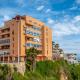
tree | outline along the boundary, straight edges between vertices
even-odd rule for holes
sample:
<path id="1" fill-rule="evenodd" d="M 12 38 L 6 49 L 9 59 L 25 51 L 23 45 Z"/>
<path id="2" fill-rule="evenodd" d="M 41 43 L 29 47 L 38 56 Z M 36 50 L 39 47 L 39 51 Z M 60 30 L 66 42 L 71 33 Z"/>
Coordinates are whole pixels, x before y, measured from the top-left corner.
<path id="1" fill-rule="evenodd" d="M 52 48 L 56 47 L 55 46 L 55 42 L 52 41 Z"/>
<path id="2" fill-rule="evenodd" d="M 36 58 L 38 54 L 41 54 L 41 51 L 36 49 L 33 47 L 31 48 L 26 50 L 27 62 L 27 67 L 30 71 L 31 69 L 33 72 L 36 67 Z"/>
<path id="3" fill-rule="evenodd" d="M 59 49 L 59 44 L 55 44 L 55 48 L 58 49 Z"/>
<path id="4" fill-rule="evenodd" d="M 6 65 L 7 64 L 4 64 L 0 65 L 0 80 L 12 80 L 12 72 L 10 66 Z"/>

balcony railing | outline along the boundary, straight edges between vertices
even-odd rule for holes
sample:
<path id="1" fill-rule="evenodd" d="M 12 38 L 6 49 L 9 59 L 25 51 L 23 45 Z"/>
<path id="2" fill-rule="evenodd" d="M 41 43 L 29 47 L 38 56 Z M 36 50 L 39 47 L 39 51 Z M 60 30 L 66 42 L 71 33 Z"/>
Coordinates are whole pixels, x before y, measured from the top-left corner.
<path id="1" fill-rule="evenodd" d="M 6 34 L 4 35 L 0 35 L 0 40 L 3 39 L 10 38 L 10 34 Z"/>
<path id="2" fill-rule="evenodd" d="M 4 40 L 0 40 L 0 45 L 6 45 L 10 43 L 10 39 L 2 39 Z"/>
<path id="3" fill-rule="evenodd" d="M 8 55 L 10 52 L 10 50 L 0 50 L 0 56 L 4 55 Z"/>
<path id="4" fill-rule="evenodd" d="M 1 33 L 9 32 L 10 30 L 10 28 L 4 28 L 0 30 L 0 34 Z"/>
<path id="5" fill-rule="evenodd" d="M 10 34 L 9 30 L 8 32 L 4 32 L 3 34 L 1 31 L 0 35 L 3 35 Z"/>
<path id="6" fill-rule="evenodd" d="M 24 44 L 27 46 L 25 47 L 32 47 L 40 49 L 42 48 L 42 45 L 40 44 L 28 43 Z"/>
<path id="7" fill-rule="evenodd" d="M 10 49 L 10 45 L 2 45 L 4 46 L 0 46 L 0 50 L 5 50 Z"/>

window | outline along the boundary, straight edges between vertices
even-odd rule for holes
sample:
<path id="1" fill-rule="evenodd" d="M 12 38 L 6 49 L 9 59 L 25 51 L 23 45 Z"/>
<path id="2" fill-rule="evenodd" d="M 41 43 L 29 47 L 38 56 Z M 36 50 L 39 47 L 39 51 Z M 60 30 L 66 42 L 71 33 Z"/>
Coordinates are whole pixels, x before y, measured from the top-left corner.
<path id="1" fill-rule="evenodd" d="M 13 24 L 12 24 L 13 26 L 15 25 Z"/>
<path id="2" fill-rule="evenodd" d="M 48 55 L 48 51 L 47 49 L 47 53 Z"/>
<path id="3" fill-rule="evenodd" d="M 36 36 L 36 35 L 35 31 L 33 35 Z"/>
<path id="4" fill-rule="evenodd" d="M 14 42 L 14 37 L 13 40 Z"/>
<path id="5" fill-rule="evenodd" d="M 14 43 L 13 46 L 14 48 Z"/>
<path id="6" fill-rule="evenodd" d="M 0 40 L 0 44 L 10 43 L 10 39 L 5 39 L 7 40 Z"/>
<path id="7" fill-rule="evenodd" d="M 39 36 L 41 34 L 37 33 L 34 32 L 33 36 Z"/>
<path id="8" fill-rule="evenodd" d="M 38 44 L 36 44 L 28 43 L 25 45 L 29 47 L 33 47 L 38 48 L 42 46 Z"/>
<path id="9" fill-rule="evenodd" d="M 14 55 L 14 51 L 13 49 L 13 53 Z"/>
<path id="10" fill-rule="evenodd" d="M 30 43 L 27 43 L 26 46 L 30 47 Z"/>
<path id="11" fill-rule="evenodd" d="M 39 32 L 38 34 L 37 32 L 37 36 L 40 36 Z"/>
<path id="12" fill-rule="evenodd" d="M 3 38 L 6 36 L 2 35 L 2 39 Z"/>
<path id="13" fill-rule="evenodd" d="M 33 35 L 33 32 L 30 32 L 31 35 Z"/>
<path id="14" fill-rule="evenodd" d="M 34 44 L 34 47 L 38 48 L 42 46 L 38 44 Z"/>
<path id="15" fill-rule="evenodd" d="M 31 47 L 33 47 L 33 44 L 31 43 L 27 43 L 26 46 Z"/>
<path id="16" fill-rule="evenodd" d="M 10 34 L 7 34 L 7 37 L 10 37 Z"/>
<path id="17" fill-rule="evenodd" d="M 40 39 L 38 38 L 33 38 L 33 41 L 36 42 L 40 42 Z"/>
<path id="18" fill-rule="evenodd" d="M 33 32 L 28 30 L 26 30 L 26 33 L 29 34 L 33 35 Z"/>
<path id="19" fill-rule="evenodd" d="M 34 22 L 34 24 L 37 24 L 37 22 Z"/>
<path id="20" fill-rule="evenodd" d="M 38 48 L 40 45 L 37 45 Z"/>
<path id="21" fill-rule="evenodd" d="M 41 26 L 41 24 L 38 25 Z"/>
<path id="22" fill-rule="evenodd" d="M 10 31 L 10 28 L 7 28 L 7 31 Z"/>
<path id="23" fill-rule="evenodd" d="M 17 62 L 18 61 L 18 57 L 15 57 L 15 61 Z"/>
<path id="24" fill-rule="evenodd" d="M 14 31 L 12 31 L 13 36 L 14 35 Z"/>
<path id="25" fill-rule="evenodd" d="M 26 30 L 26 33 L 29 34 L 29 32 L 30 31 Z"/>
<path id="26" fill-rule="evenodd" d="M 36 44 L 34 44 L 34 47 L 36 47 Z"/>
<path id="27" fill-rule="evenodd" d="M 32 22 L 30 19 L 29 22 Z"/>
<path id="28" fill-rule="evenodd" d="M 33 44 L 30 44 L 30 47 L 33 47 Z"/>

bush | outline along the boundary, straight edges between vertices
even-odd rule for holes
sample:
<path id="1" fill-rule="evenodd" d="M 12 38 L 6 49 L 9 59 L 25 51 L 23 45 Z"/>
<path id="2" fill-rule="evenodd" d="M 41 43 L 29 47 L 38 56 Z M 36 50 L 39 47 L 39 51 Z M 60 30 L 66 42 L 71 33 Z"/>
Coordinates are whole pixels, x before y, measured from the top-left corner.
<path id="1" fill-rule="evenodd" d="M 68 64 L 66 61 L 62 60 L 57 61 L 53 62 L 54 61 L 45 60 L 47 61 L 41 61 L 37 62 L 36 70 L 32 71 L 26 71 L 24 76 L 18 72 L 16 71 L 16 67 L 14 73 L 12 74 L 10 67 L 7 65 L 0 65 L 0 80 L 60 80 L 60 73 L 61 67 L 68 78 L 68 80 L 80 80 L 80 63 L 79 65 L 75 64 Z"/>
<path id="2" fill-rule="evenodd" d="M 45 60 L 47 61 L 43 61 L 37 62 L 37 66 L 36 71 L 42 75 L 43 77 L 48 78 L 55 78 L 55 80 L 59 80 L 59 69 L 58 64 L 56 64 L 52 61 L 51 61 Z"/>
<path id="3" fill-rule="evenodd" d="M 36 72 L 29 72 L 25 73 L 25 76 L 26 80 L 44 80 L 44 79 L 39 73 L 35 71 Z"/>
<path id="4" fill-rule="evenodd" d="M 17 72 L 14 72 L 13 75 L 13 80 L 26 80 L 24 76 Z"/>
<path id="5" fill-rule="evenodd" d="M 3 64 L 1 65 L 0 66 L 0 80 L 4 80 L 11 79 L 12 75 L 11 77 L 12 74 L 11 69 L 8 65 L 4 64 Z"/>

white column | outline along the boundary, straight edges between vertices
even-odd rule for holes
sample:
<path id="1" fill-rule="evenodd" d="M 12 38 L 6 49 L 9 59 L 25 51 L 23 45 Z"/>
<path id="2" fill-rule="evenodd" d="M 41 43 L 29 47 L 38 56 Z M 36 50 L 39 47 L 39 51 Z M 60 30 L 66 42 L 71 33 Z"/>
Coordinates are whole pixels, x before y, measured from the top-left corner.
<path id="1" fill-rule="evenodd" d="M 4 62 L 4 52 L 3 54 L 3 64 Z"/>
<path id="2" fill-rule="evenodd" d="M 20 60 L 19 49 L 19 38 L 20 40 L 19 35 L 19 21 L 18 24 L 18 64 Z"/>
<path id="3" fill-rule="evenodd" d="M 8 56 L 8 64 L 9 62 L 9 54 Z"/>

